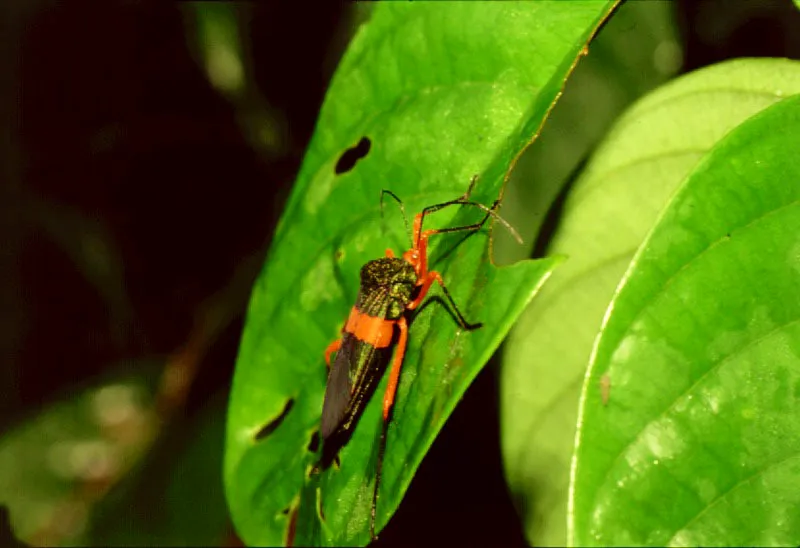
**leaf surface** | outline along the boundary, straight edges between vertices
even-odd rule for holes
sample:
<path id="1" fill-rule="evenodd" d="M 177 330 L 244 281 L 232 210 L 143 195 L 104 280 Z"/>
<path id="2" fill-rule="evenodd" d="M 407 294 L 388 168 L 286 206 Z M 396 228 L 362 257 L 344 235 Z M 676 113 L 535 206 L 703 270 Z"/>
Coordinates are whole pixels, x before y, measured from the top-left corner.
<path id="1" fill-rule="evenodd" d="M 615 2 L 582 2 L 378 4 L 355 36 L 333 79 L 294 189 L 278 227 L 267 262 L 254 288 L 237 364 L 228 417 L 225 469 L 226 496 L 238 531 L 246 543 L 275 545 L 287 541 L 292 516 L 296 543 L 366 544 L 372 476 L 380 397 L 372 398 L 348 445 L 341 451 L 341 469 L 332 468 L 320 478 L 319 498 L 324 524 L 307 508 L 318 500 L 305 475 L 315 458 L 308 446 L 319 423 L 326 373 L 322 352 L 337 335 L 356 297 L 359 267 L 391 246 L 397 253 L 409 247 L 402 220 L 392 203 L 382 223 L 379 206 L 380 189 L 391 189 L 404 200 L 408 214 L 463 194 L 472 175 L 481 175 L 472 198 L 489 205 L 499 196 L 503 180 L 514 159 L 537 132 L 581 50 Z M 430 249 L 431 267 L 440 271 L 467 320 L 484 322 L 481 330 L 461 332 L 442 306 L 434 301 L 420 311 L 413 324 L 389 434 L 378 513 L 378 529 L 383 527 L 398 505 L 416 469 L 450 412 L 554 265 L 554 260 L 521 263 L 498 269 L 489 261 L 487 231 L 465 239 L 457 234 L 439 236 Z M 431 219 L 431 228 L 474 222 L 479 212 L 464 207 L 462 211 L 444 210 Z M 270 435 L 257 440 L 255 435 L 269 425 Z M 302 494 L 309 501 L 296 510 Z M 359 153 L 340 158 L 352 147 Z"/>

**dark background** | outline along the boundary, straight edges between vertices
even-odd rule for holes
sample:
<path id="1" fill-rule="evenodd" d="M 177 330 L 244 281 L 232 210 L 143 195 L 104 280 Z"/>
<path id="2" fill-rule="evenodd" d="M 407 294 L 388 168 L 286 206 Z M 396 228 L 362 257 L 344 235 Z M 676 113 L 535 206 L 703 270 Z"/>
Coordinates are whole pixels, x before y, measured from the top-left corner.
<path id="1" fill-rule="evenodd" d="M 246 4 L 252 95 L 260 100 L 279 137 L 273 145 L 258 148 L 243 129 L 240 115 L 254 104 L 230 102 L 213 87 L 190 49 L 192 28 L 181 4 L 96 3 L 90 8 L 67 7 L 67 3 L 10 2 L 0 9 L 0 103 L 3 248 L 0 252 L 1 299 L 0 342 L 2 346 L 0 432 L 5 432 L 52 400 L 74 391 L 121 361 L 146 356 L 171 356 L 199 338 L 203 349 L 186 373 L 188 394 L 173 397 L 171 432 L 184 430 L 215 395 L 225 394 L 233 371 L 245 302 L 308 142 L 327 85 L 352 27 L 349 4 L 323 3 L 313 5 L 301 2 Z M 524 538 L 503 480 L 498 443 L 496 370 L 488 366 L 467 393 L 423 463 L 402 505 L 378 541 L 382 546 L 405 545 L 423 540 L 451 545 L 524 545 Z M 800 56 L 800 14 L 790 1 L 728 2 L 720 0 L 685 0 L 674 3 L 684 49 L 683 72 L 737 56 Z M 224 311 L 214 330 L 197 329 L 209 308 Z M 230 531 L 219 536 L 218 543 L 236 543 Z M 56 219 L 54 228 L 41 218 Z"/>

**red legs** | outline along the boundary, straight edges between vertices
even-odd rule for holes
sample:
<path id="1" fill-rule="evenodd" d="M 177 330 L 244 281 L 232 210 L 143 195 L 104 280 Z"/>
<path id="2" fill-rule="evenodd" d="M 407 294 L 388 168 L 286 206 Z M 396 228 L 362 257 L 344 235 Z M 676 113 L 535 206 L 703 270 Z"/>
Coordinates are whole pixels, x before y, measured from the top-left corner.
<path id="1" fill-rule="evenodd" d="M 438 282 L 457 317 L 460 326 L 466 330 L 477 328 L 481 324 L 469 324 L 463 317 L 438 272 L 427 270 L 427 244 L 429 236 L 434 234 L 452 230 L 429 230 L 421 232 L 422 219 L 424 214 L 420 214 L 415 217 L 413 229 L 413 237 L 414 247 L 403 254 L 403 258 L 414 267 L 418 277 L 417 285 L 420 289 L 417 297 L 405 307 L 409 310 L 414 310 L 424 299 L 434 281 Z M 408 339 L 408 325 L 405 317 L 401 316 L 396 323 L 399 329 L 399 335 L 397 345 L 392 363 L 383 403 L 383 420 L 377 465 L 376 483 L 373 493 L 373 501 L 371 509 L 370 534 L 372 540 L 376 539 L 375 530 L 377 505 L 389 419 L 395 399 Z M 459 228 L 465 230 L 480 228 L 485 220 L 485 218 L 480 224 Z M 386 257 L 394 257 L 392 250 L 387 248 Z"/>
<path id="2" fill-rule="evenodd" d="M 414 218 L 412 238 L 413 247 L 403 254 L 403 259 L 414 266 L 418 278 L 417 285 L 420 289 L 417 297 L 405 307 L 409 310 L 415 310 L 426 296 L 433 282 L 438 282 L 457 317 L 459 325 L 466 330 L 478 328 L 481 324 L 469 324 L 462 315 L 444 283 L 440 274 L 435 271 L 428 271 L 427 256 L 428 239 L 432 234 L 479 229 L 493 212 L 494 206 L 490 209 L 478 204 L 466 201 L 475 183 L 474 177 L 466 194 L 457 200 L 427 208 Z M 448 205 L 476 205 L 486 210 L 486 216 L 479 222 L 472 225 L 447 229 L 421 231 L 422 223 L 426 213 L 430 213 Z M 407 344 L 408 331 L 407 320 L 402 315 L 396 322 L 400 332 L 387 387 L 384 397 L 383 412 L 384 421 L 388 420 L 394 401 L 403 360 Z M 395 253 L 390 249 L 386 249 L 386 257 L 393 258 Z M 402 205 L 398 198 L 388 191 L 383 192 L 393 197 Z M 334 342 L 326 353 L 326 360 L 335 344 Z"/>
<path id="3" fill-rule="evenodd" d="M 420 287 L 419 293 L 415 299 L 407 306 L 407 310 L 414 310 L 424 299 L 434 281 L 438 282 L 442 287 L 444 284 L 441 275 L 435 271 L 430 271 L 421 279 L 422 283 Z"/>
<path id="4" fill-rule="evenodd" d="M 371 509 L 370 530 L 371 541 L 376 539 L 375 530 L 377 503 L 382 472 L 383 461 L 386 444 L 386 437 L 390 414 L 394 403 L 408 337 L 408 327 L 406 318 L 402 316 L 396 322 L 400 332 L 387 386 L 384 396 L 383 409 L 383 417 L 377 465 L 376 481 L 373 493 L 373 500 Z"/>
<path id="5" fill-rule="evenodd" d="M 341 339 L 337 339 L 330 344 L 327 348 L 325 352 L 325 359 L 328 369 L 330 369 L 331 362 L 330 359 L 332 353 L 336 352 L 340 349 L 342 344 Z"/>
<path id="6" fill-rule="evenodd" d="M 417 286 L 421 288 L 416 298 L 406 308 L 413 311 L 424 299 L 434 281 L 438 282 L 455 314 L 460 327 L 467 330 L 475 329 L 482 324 L 469 324 L 461 313 L 438 272 L 434 271 L 428 271 L 427 256 L 428 238 L 434 234 L 455 231 L 450 229 L 440 230 L 427 230 L 420 233 L 423 214 L 418 214 L 414 221 L 414 237 L 417 245 L 403 255 L 404 259 L 414 266 L 418 277 Z M 456 229 L 468 230 L 480 228 L 485 219 L 479 223 L 465 227 L 456 227 Z"/>
<path id="7" fill-rule="evenodd" d="M 499 202 L 495 202 L 491 208 L 468 200 L 476 181 L 474 176 L 466 193 L 456 200 L 425 208 L 422 213 L 415 216 L 412 233 L 412 247 L 402 255 L 403 259 L 413 266 L 417 275 L 417 285 L 420 289 L 417 297 L 406 306 L 408 310 L 415 310 L 425 297 L 434 281 L 438 282 L 451 306 L 461 327 L 468 330 L 480 327 L 481 324 L 468 324 L 459 310 L 438 272 L 428 271 L 427 252 L 428 239 L 432 234 L 476 230 L 480 229 L 490 216 L 504 224 L 521 243 L 519 237 L 512 227 L 494 212 Z M 393 359 L 386 391 L 384 395 L 382 428 L 377 465 L 377 472 L 371 511 L 370 534 L 372 540 L 376 539 L 375 531 L 377 503 L 379 492 L 389 419 L 394 403 L 403 361 L 407 345 L 408 327 L 406 318 L 402 316 L 395 322 L 400 331 L 396 351 Z M 483 210 L 486 214 L 482 220 L 474 224 L 443 229 L 422 231 L 422 224 L 424 216 L 451 205 L 469 205 Z M 383 215 L 383 197 L 388 194 L 399 204 L 408 231 L 408 225 L 402 201 L 390 191 L 383 190 L 381 196 L 381 211 Z M 391 249 L 386 249 L 386 257 L 392 258 L 396 257 Z M 332 349 L 337 343 L 333 343 L 326 354 L 326 361 Z"/>
<path id="8" fill-rule="evenodd" d="M 398 326 L 400 332 L 396 349 L 390 372 L 387 388 L 384 396 L 383 411 L 383 415 L 384 421 L 388 420 L 389 415 L 394 402 L 401 369 L 407 343 L 408 328 L 406 318 L 401 316 L 397 321 L 396 325 Z"/>

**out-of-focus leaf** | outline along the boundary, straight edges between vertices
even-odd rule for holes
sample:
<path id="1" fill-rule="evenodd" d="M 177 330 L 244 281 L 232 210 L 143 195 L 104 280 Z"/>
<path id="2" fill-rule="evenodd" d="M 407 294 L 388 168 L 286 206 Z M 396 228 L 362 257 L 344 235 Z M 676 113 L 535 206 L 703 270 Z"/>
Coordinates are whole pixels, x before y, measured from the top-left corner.
<path id="1" fill-rule="evenodd" d="M 757 59 L 733 61 L 689 74 L 645 97 L 626 113 L 601 145 L 568 196 L 550 251 L 568 256 L 513 331 L 506 348 L 502 384 L 502 435 L 506 471 L 512 489 L 522 502 L 529 539 L 542 539 L 543 531 L 554 531 L 544 542 L 556 544 L 564 543 L 569 463 L 572 455 L 579 394 L 595 335 L 599 329 L 604 312 L 625 269 L 669 197 L 706 152 L 737 124 L 793 92 L 800 92 L 800 64 L 786 60 Z"/>
<path id="2" fill-rule="evenodd" d="M 800 541 L 800 333 L 800 170 L 796 155 L 800 145 L 800 96 L 781 101 L 743 123 L 718 143 L 689 176 L 635 256 L 613 300 L 592 356 L 590 371 L 583 388 L 571 494 L 570 535 L 576 545 L 771 545 L 797 545 Z M 770 101 L 775 92 L 763 95 Z"/>
<path id="3" fill-rule="evenodd" d="M 353 40 L 334 77 L 292 195 L 278 227 L 268 261 L 254 290 L 237 365 L 229 411 L 225 472 L 226 494 L 236 527 L 247 543 L 274 544 L 286 542 L 292 516 L 299 516 L 296 529 L 296 543 L 358 544 L 367 542 L 373 444 L 382 398 L 373 397 L 348 445 L 341 452 L 341 468 L 325 471 L 319 498 L 326 522 L 318 523 L 313 512 L 295 510 L 307 472 L 316 456 L 307 449 L 319 422 L 326 374 L 322 356 L 327 343 L 336 338 L 356 295 L 359 268 L 391 246 L 398 252 L 409 245 L 395 206 L 382 224 L 378 201 L 382 187 L 392 190 L 405 200 L 408 212 L 462 195 L 472 175 L 481 174 L 473 198 L 487 204 L 496 199 L 509 165 L 536 133 L 578 55 L 614 3 L 582 2 L 378 4 Z M 526 262 L 498 270 L 489 263 L 486 232 L 462 240 L 458 235 L 440 236 L 430 251 L 432 267 L 440 271 L 468 319 L 485 323 L 480 330 L 463 333 L 437 302 L 424 308 L 413 323 L 388 441 L 377 523 L 379 531 L 397 507 L 427 449 L 460 397 L 553 266 L 554 261 Z M 442 210 L 429 226 L 452 226 L 479 218 L 479 212 Z M 256 434 L 271 423 L 270 435 L 257 441 Z M 352 146 L 359 154 L 342 156 Z M 317 527 L 319 539 L 309 532 Z"/>
<path id="4" fill-rule="evenodd" d="M 190 424 L 181 419 L 170 425 L 139 469 L 131 473 L 120 495 L 98 506 L 97 518 L 89 536 L 90 544 L 97 546 L 219 546 L 231 529 L 222 486 L 222 459 L 224 443 L 224 420 L 227 394 L 220 394 L 212 399 Z"/>
<path id="5" fill-rule="evenodd" d="M 254 72 L 250 52 L 243 38 L 249 35 L 248 24 L 252 15 L 253 6 L 247 3 L 225 2 L 199 2 L 181 4 L 194 57 L 204 70 L 209 82 L 234 105 L 238 121 L 244 135 L 252 147 L 268 158 L 285 154 L 287 144 L 286 121 L 280 112 L 267 103 L 254 81 Z"/>
<path id="6" fill-rule="evenodd" d="M 509 234 L 499 231 L 494 242 L 495 259 L 502 265 L 530 256 L 540 228 L 556 196 L 575 173 L 577 166 L 599 142 L 621 112 L 635 100 L 676 74 L 682 63 L 680 39 L 675 21 L 676 3 L 666 0 L 623 2 L 589 45 L 587 56 L 576 66 L 537 139 L 520 157 L 508 181 L 502 215 L 520 231 L 526 245 L 520 246 Z"/>
<path id="7" fill-rule="evenodd" d="M 90 517 L 92 503 L 100 497 L 139 460 L 151 444 L 158 427 L 151 400 L 155 384 L 145 376 L 127 376 L 111 379 L 51 406 L 8 433 L 0 441 L 0 502 L 9 506 L 12 526 L 18 537 L 34 545 L 80 544 L 85 542 L 84 533 Z M 136 364 L 136 370 L 142 374 L 155 369 L 151 363 Z"/>

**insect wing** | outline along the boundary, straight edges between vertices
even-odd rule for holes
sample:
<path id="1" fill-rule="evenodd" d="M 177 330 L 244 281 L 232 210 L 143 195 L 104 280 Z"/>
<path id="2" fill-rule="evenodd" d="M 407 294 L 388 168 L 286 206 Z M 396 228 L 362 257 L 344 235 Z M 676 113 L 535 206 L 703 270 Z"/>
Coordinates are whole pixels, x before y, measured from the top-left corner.
<path id="1" fill-rule="evenodd" d="M 355 337 L 350 334 L 344 334 L 341 347 L 337 352 L 330 370 L 326 387 L 322 412 L 321 433 L 323 439 L 329 439 L 343 421 L 351 398 L 352 390 L 352 375 L 351 370 L 357 362 L 355 355 L 357 348 Z"/>
<path id="2" fill-rule="evenodd" d="M 324 441 L 339 434 L 347 435 L 354 426 L 384 373 L 391 354 L 391 348 L 376 348 L 372 345 L 360 340 L 349 334 L 344 334 L 342 346 L 334 361 L 329 378 L 324 401 L 321 432 Z M 337 445 L 342 446 L 346 440 Z"/>
<path id="3" fill-rule="evenodd" d="M 325 447 L 325 452 L 329 457 L 347 442 L 361 414 L 384 373 L 390 357 L 392 345 L 381 339 L 381 333 L 385 333 L 385 329 L 367 330 L 368 336 L 363 340 L 347 329 L 359 330 L 349 323 L 343 334 L 341 345 L 333 361 L 329 375 L 322 412 L 321 433 Z M 384 319 L 388 308 L 388 294 L 380 291 L 370 291 L 366 294 L 361 293 L 357 301 L 361 305 L 351 311 L 351 317 L 356 317 L 356 322 L 366 320 L 375 326 L 375 322 L 387 322 L 392 330 L 396 321 Z"/>

